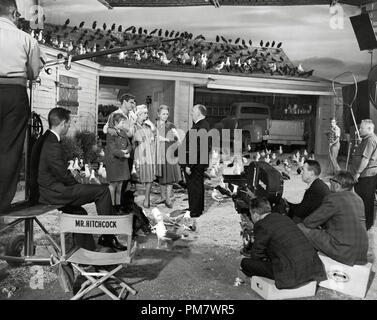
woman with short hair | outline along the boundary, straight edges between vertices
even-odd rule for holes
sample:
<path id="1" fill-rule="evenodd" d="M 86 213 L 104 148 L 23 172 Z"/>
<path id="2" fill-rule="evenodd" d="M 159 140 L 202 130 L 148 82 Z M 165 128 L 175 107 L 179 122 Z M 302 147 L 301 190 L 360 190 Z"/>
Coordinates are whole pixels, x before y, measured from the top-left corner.
<path id="1" fill-rule="evenodd" d="M 169 107 L 165 105 L 161 105 L 158 110 L 157 129 L 157 173 L 158 179 L 161 189 L 161 199 L 155 202 L 157 204 L 165 203 L 168 208 L 172 208 L 173 184 L 179 182 L 182 178 L 178 161 L 174 161 L 174 151 L 171 147 L 173 143 L 181 140 L 174 124 L 168 120 L 169 114 Z"/>

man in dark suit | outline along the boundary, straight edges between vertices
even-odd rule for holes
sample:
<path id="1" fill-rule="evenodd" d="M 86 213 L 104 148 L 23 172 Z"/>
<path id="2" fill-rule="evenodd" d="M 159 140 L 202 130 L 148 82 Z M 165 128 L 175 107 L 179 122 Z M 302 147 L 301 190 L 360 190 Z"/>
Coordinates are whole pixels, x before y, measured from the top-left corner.
<path id="1" fill-rule="evenodd" d="M 289 206 L 289 211 L 288 216 L 292 218 L 296 223 L 301 221 L 308 216 L 321 205 L 322 201 L 326 195 L 330 194 L 330 189 L 319 177 L 321 173 L 321 169 L 320 165 L 317 161 L 313 160 L 306 160 L 303 166 L 302 173 L 302 180 L 309 186 L 305 193 L 301 203 L 295 204 L 288 202 Z"/>
<path id="2" fill-rule="evenodd" d="M 275 280 L 275 284 L 278 289 L 286 289 L 293 288 L 311 281 L 321 281 L 327 278 L 325 272 L 324 267 L 315 250 L 293 221 L 286 216 L 278 213 L 271 213 L 271 207 L 269 201 L 264 198 L 256 198 L 252 203 L 250 211 L 251 217 L 254 223 L 254 242 L 250 251 L 251 257 L 242 259 L 241 264 L 241 271 L 249 277 L 256 276 L 261 276 Z"/>
<path id="3" fill-rule="evenodd" d="M 207 113 L 206 107 L 200 104 L 193 106 L 192 115 L 194 124 L 191 129 L 186 134 L 184 146 L 186 147 L 185 159 L 181 164 L 184 169 L 184 173 L 188 191 L 189 205 L 189 209 L 185 217 L 195 218 L 202 215 L 204 208 L 204 173 L 208 166 L 208 157 L 211 146 L 211 142 L 210 142 L 207 134 L 210 129 L 208 122 L 205 118 Z"/>
<path id="4" fill-rule="evenodd" d="M 95 202 L 98 215 L 114 215 L 113 210 L 110 192 L 107 186 L 99 185 L 84 185 L 79 183 L 67 168 L 67 161 L 61 143 L 61 137 L 67 134 L 70 124 L 70 111 L 63 108 L 55 108 L 50 111 L 48 116 L 49 128 L 41 138 L 42 142 L 37 144 L 40 153 L 38 167 L 38 175 L 37 180 L 39 188 L 39 203 L 60 205 L 76 209 L 87 203 Z M 115 236 L 104 235 L 100 237 L 99 244 L 121 250 L 126 249 L 117 240 Z M 92 250 L 95 248 L 87 248 Z M 88 243 L 88 241 L 83 242 Z"/>
<path id="5" fill-rule="evenodd" d="M 303 223 L 298 225 L 317 250 L 322 252 L 329 257 L 340 262 L 351 266 L 355 264 L 367 264 L 368 238 L 365 224 L 364 207 L 363 201 L 352 189 L 355 182 L 350 172 L 341 171 L 330 179 L 331 183 L 331 193 L 324 199 L 322 205 L 309 216 L 304 219 Z"/>

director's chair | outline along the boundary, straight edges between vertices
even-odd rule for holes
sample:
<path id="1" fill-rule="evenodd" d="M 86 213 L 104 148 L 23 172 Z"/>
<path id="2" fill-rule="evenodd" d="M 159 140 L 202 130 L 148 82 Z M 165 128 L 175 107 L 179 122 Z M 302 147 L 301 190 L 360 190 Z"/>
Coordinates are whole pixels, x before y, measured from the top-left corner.
<path id="1" fill-rule="evenodd" d="M 81 289 L 70 300 L 77 300 L 81 298 L 93 289 L 98 288 L 108 295 L 114 300 L 120 300 L 125 290 L 134 295 L 138 293 L 122 279 L 114 275 L 119 271 L 131 263 L 137 248 L 137 242 L 132 240 L 133 222 L 133 214 L 118 216 L 87 216 L 67 214 L 60 214 L 61 249 L 62 253 L 60 261 L 71 264 L 81 275 L 88 279 L 81 285 Z M 65 233 L 107 234 L 123 234 L 127 236 L 127 250 L 114 253 L 100 252 L 95 252 L 80 248 L 68 254 L 66 253 L 65 238 Z M 109 280 L 114 280 L 120 284 L 122 288 L 118 296 L 114 295 L 110 290 L 106 288 L 105 282 Z M 81 265 L 88 265 L 97 266 L 97 272 L 86 272 Z M 109 271 L 104 269 L 104 266 L 116 266 Z"/>

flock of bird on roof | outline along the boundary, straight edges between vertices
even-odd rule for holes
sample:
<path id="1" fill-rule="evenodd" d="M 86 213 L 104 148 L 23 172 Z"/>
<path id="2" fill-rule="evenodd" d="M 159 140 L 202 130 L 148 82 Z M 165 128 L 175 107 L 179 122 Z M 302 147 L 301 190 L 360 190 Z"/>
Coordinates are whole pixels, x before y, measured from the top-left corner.
<path id="1" fill-rule="evenodd" d="M 210 72 L 254 73 L 268 73 L 272 75 L 308 77 L 313 75 L 313 70 L 305 71 L 301 65 L 295 66 L 291 63 L 282 50 L 282 43 L 274 41 L 260 41 L 260 47 L 254 47 L 252 41 L 238 38 L 234 41 L 221 35 L 216 35 L 216 42 L 208 42 L 202 34 L 195 37 L 192 33 L 170 30 L 155 29 L 149 32 L 141 27 L 131 26 L 125 29 L 120 25 L 113 24 L 109 27 L 104 23 L 100 28 L 95 20 L 90 28 L 86 28 L 84 20 L 77 26 L 71 26 L 68 18 L 62 26 L 45 24 L 44 30 L 26 30 L 41 43 L 69 53 L 75 55 L 83 54 L 126 46 L 149 44 L 146 48 L 129 50 L 114 54 L 110 54 L 104 57 L 92 58 L 105 64 L 131 66 L 139 64 L 146 64 L 159 67 L 163 66 Z M 172 39 L 166 43 L 161 41 Z"/>

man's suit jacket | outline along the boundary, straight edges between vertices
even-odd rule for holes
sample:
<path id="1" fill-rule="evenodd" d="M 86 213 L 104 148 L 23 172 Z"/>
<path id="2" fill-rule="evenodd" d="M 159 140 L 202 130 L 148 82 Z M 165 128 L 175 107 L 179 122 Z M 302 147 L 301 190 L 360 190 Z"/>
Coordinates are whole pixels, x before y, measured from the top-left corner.
<path id="1" fill-rule="evenodd" d="M 351 191 L 344 191 L 342 192 L 330 193 L 323 201 L 322 205 L 303 221 L 304 226 L 311 229 L 305 233 L 316 248 L 335 260 L 348 265 L 361 264 L 367 263 L 368 237 L 365 225 L 364 206 L 362 199 L 355 193 Z M 318 229 L 321 225 L 322 229 Z"/>
<path id="2" fill-rule="evenodd" d="M 41 150 L 39 162 L 38 179 L 40 194 L 40 203 L 66 204 L 66 199 L 70 197 L 73 189 L 72 187 L 78 183 L 71 173 L 68 169 L 68 162 L 66 158 L 62 147 L 55 134 L 48 130 L 44 135 L 44 141 Z"/>
<path id="3" fill-rule="evenodd" d="M 209 157 L 208 156 L 211 149 L 211 139 L 208 139 L 208 146 L 205 146 L 203 142 L 200 138 L 200 134 L 199 130 L 203 129 L 208 132 L 210 131 L 210 126 L 206 119 L 203 119 L 193 124 L 191 130 L 196 130 L 198 133 L 197 142 L 196 140 L 197 149 L 194 156 L 196 160 L 196 163 L 190 163 L 190 153 L 192 153 L 195 151 L 189 146 L 195 141 L 190 142 L 189 134 L 190 130 L 186 133 L 185 139 L 183 144 L 186 148 L 186 162 L 181 165 L 184 167 L 190 167 L 192 170 L 195 169 L 205 170 L 208 166 Z M 205 159 L 206 163 L 202 164 L 200 162 L 201 158 Z"/>
<path id="4" fill-rule="evenodd" d="M 293 204 L 289 203 L 290 209 L 289 216 L 293 218 L 295 216 L 303 219 L 310 215 L 310 214 L 320 206 L 323 200 L 326 195 L 330 194 L 330 190 L 326 183 L 324 183 L 321 179 L 317 178 L 305 192 L 304 196 L 300 204 Z"/>
<path id="5" fill-rule="evenodd" d="M 275 280 L 276 287 L 280 289 L 291 288 L 313 280 L 319 281 L 327 279 L 326 277 L 323 265 L 314 248 L 292 220 L 286 216 L 278 213 L 272 213 L 254 224 L 254 242 L 251 251 L 251 258 L 265 260 L 266 259 L 271 261 Z"/>

